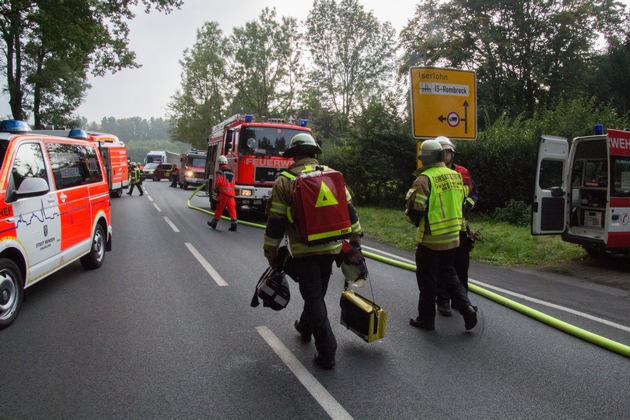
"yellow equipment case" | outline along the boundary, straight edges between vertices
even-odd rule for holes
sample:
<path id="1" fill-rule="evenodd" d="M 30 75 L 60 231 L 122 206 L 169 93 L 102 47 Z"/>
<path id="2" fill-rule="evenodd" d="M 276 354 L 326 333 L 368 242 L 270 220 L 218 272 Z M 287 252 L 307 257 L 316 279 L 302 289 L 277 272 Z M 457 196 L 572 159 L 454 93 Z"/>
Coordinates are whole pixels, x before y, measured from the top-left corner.
<path id="1" fill-rule="evenodd" d="M 367 342 L 371 342 L 376 341 L 385 337 L 386 332 L 387 314 L 380 306 L 349 289 L 345 289 L 342 293 L 340 301 L 341 311 L 341 324 L 356 334 Z"/>

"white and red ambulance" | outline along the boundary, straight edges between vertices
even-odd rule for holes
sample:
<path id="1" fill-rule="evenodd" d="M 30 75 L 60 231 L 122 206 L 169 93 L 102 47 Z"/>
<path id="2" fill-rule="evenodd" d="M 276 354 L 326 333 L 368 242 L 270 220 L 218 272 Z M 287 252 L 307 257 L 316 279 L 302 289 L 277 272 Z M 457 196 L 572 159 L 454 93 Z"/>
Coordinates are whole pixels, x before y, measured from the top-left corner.
<path id="1" fill-rule="evenodd" d="M 105 252 L 111 250 L 110 195 L 102 161 L 96 144 L 92 141 L 38 134 L 29 134 L 30 129 L 22 121 L 8 120 L 0 123 L 0 245 L 0 329 L 8 326 L 16 319 L 22 303 L 25 289 L 78 259 L 86 269 L 98 268 L 103 264 Z"/>
<path id="2" fill-rule="evenodd" d="M 602 255 L 607 253 L 630 254 L 630 132 L 610 129 L 604 134 L 603 126 L 597 124 L 594 135 L 574 138 L 570 145 L 566 138 L 543 135 L 539 147 L 538 166 L 532 215 L 532 235 L 561 234 L 563 240 L 583 246 L 586 251 L 593 255 Z"/>

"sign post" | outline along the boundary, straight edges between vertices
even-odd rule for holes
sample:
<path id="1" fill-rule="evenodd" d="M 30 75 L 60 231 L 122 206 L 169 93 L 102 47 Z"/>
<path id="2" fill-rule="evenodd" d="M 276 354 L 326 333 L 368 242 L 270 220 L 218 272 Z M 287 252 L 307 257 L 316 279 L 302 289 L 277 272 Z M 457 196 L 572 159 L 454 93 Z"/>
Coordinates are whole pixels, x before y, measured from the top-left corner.
<path id="1" fill-rule="evenodd" d="M 420 139 L 434 138 L 441 135 L 460 140 L 475 140 L 477 135 L 476 106 L 476 80 L 474 71 L 468 71 L 429 67 L 410 67 L 412 122 L 412 133 L 415 138 Z"/>

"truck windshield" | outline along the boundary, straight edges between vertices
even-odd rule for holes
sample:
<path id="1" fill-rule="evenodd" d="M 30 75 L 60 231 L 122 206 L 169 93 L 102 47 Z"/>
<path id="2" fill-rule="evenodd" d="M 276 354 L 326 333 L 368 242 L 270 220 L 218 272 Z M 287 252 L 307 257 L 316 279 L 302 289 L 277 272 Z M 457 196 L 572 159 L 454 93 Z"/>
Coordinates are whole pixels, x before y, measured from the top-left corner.
<path id="1" fill-rule="evenodd" d="M 206 162 L 206 158 L 204 157 L 193 157 L 189 162 L 189 166 L 200 167 L 204 167 Z"/>
<path id="2" fill-rule="evenodd" d="M 282 156 L 293 136 L 303 132 L 303 130 L 282 128 L 247 126 L 241 132 L 240 139 L 239 152 L 243 154 L 254 154 L 258 156 Z"/>

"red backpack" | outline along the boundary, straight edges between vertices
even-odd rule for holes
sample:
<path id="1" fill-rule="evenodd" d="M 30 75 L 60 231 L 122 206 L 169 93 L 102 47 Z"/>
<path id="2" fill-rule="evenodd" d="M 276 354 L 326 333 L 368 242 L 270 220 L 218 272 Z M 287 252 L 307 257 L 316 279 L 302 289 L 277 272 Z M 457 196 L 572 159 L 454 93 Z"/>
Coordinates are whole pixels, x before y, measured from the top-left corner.
<path id="1" fill-rule="evenodd" d="M 290 213 L 297 225 L 300 236 L 301 242 L 309 246 L 347 238 L 351 236 L 352 228 L 348 207 L 344 178 L 341 172 L 318 166 L 314 170 L 295 174 L 286 171 L 281 174 L 291 180 L 291 192 L 293 199 L 293 204 Z"/>

